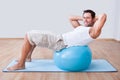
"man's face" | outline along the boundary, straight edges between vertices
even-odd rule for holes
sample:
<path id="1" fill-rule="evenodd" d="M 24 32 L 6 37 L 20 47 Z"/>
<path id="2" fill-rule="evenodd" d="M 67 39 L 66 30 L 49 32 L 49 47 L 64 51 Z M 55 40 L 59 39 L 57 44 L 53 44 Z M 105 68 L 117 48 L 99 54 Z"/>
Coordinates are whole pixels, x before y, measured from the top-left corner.
<path id="1" fill-rule="evenodd" d="M 91 13 L 84 13 L 83 16 L 83 21 L 85 26 L 90 27 L 88 26 L 93 26 L 94 22 L 94 20 L 91 15 Z"/>

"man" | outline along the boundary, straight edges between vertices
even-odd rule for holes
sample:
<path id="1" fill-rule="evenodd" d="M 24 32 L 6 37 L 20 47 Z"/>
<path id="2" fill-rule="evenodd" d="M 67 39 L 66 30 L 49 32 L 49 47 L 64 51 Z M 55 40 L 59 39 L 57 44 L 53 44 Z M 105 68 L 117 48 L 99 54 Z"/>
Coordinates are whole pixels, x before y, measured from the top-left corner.
<path id="1" fill-rule="evenodd" d="M 20 60 L 19 58 L 18 63 L 6 69 L 10 70 L 14 70 L 23 69 L 25 68 L 25 61 L 31 61 L 31 55 L 33 51 L 36 46 L 44 47 L 57 51 L 61 50 L 63 48 L 73 46 L 81 46 L 86 45 L 88 44 L 99 36 L 101 32 L 103 26 L 106 20 L 106 14 L 102 14 L 98 16 L 95 16 L 95 12 L 91 10 L 85 10 L 83 13 L 83 17 L 77 16 L 72 16 L 70 17 L 70 21 L 71 23 L 74 28 L 74 30 L 70 32 L 62 34 L 63 35 L 56 35 L 52 33 L 48 32 L 41 32 L 37 30 L 28 32 L 25 37 L 24 39 L 24 43 L 23 45 Z M 84 25 L 80 24 L 79 20 L 84 22 Z"/>

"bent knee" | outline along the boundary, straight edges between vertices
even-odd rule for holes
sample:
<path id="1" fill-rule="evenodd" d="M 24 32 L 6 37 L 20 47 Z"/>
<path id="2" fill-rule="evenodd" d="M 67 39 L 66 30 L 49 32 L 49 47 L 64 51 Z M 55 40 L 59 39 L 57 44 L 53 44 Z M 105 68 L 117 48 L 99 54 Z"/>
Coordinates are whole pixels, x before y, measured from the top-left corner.
<path id="1" fill-rule="evenodd" d="M 32 39 L 31 32 L 33 31 L 30 31 L 25 34 L 25 38 L 23 39 L 26 39 L 33 47 L 35 45 Z"/>

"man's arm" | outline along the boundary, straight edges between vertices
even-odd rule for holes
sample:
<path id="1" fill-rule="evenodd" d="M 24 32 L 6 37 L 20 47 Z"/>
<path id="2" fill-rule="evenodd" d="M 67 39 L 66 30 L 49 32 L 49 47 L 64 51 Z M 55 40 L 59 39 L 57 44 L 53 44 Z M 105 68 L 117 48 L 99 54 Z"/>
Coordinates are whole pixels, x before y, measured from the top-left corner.
<path id="1" fill-rule="evenodd" d="M 69 19 L 73 27 L 75 28 L 81 25 L 79 22 L 81 20 L 82 21 L 83 20 L 82 17 L 78 16 L 73 16 L 69 17 Z"/>
<path id="2" fill-rule="evenodd" d="M 95 22 L 93 26 L 90 31 L 90 33 L 91 37 L 96 38 L 100 35 L 102 28 L 103 27 L 105 22 L 106 22 L 107 15 L 106 14 L 102 14 L 100 15 L 95 18 Z"/>

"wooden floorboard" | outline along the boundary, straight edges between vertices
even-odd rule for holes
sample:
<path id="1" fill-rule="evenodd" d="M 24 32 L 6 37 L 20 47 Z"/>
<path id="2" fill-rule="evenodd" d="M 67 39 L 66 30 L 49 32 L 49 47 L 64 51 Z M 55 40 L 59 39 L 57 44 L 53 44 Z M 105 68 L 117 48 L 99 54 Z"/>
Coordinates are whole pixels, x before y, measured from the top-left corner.
<path id="1" fill-rule="evenodd" d="M 67 73 L 65 72 L 11 72 L 5 73 L 7 72 L 2 72 L 2 68 L 3 70 L 11 61 L 11 60 L 19 58 L 20 53 L 23 42 L 23 39 L 0 39 L 0 80 L 120 80 L 120 42 L 118 42 L 114 40 L 105 40 L 99 39 L 101 40 L 96 40 L 89 45 L 92 51 L 93 55 L 93 59 L 97 59 L 101 58 L 106 59 L 115 67 L 117 68 L 118 72 L 92 72 L 91 73 L 81 72 L 83 73 L 79 72 L 76 73 L 72 72 Z M 32 57 L 32 58 L 37 59 L 52 59 L 53 53 L 54 52 L 48 49 L 43 48 L 39 48 L 37 47 L 34 51 Z"/>

